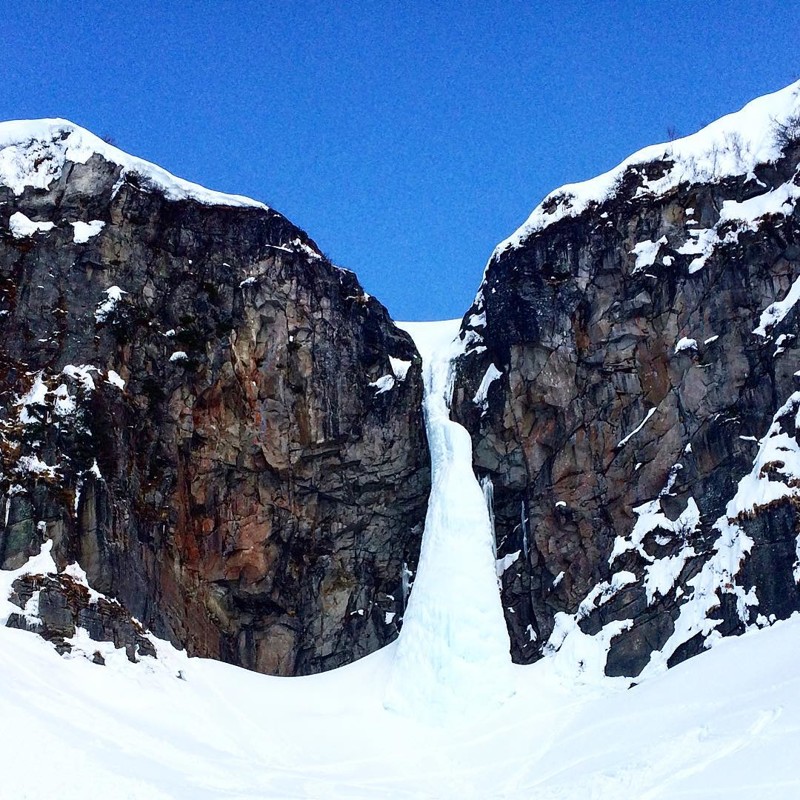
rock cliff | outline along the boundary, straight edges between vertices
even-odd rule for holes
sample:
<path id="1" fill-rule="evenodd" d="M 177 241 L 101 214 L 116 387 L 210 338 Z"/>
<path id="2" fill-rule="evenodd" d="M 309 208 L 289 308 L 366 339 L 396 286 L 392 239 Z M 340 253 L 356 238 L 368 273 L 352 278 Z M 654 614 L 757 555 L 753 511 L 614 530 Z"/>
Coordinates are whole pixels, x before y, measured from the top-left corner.
<path id="1" fill-rule="evenodd" d="M 754 102 L 689 138 L 642 150 L 614 170 L 590 182 L 563 187 L 546 198 L 518 232 L 495 249 L 474 304 L 463 320 L 453 406 L 454 417 L 472 432 L 476 468 L 493 503 L 503 598 L 516 661 L 529 663 L 548 650 L 568 649 L 589 668 L 629 677 L 671 665 L 703 649 L 709 638 L 767 624 L 800 609 L 800 516 L 799 374 L 800 218 L 800 83 Z"/>
<path id="2" fill-rule="evenodd" d="M 370 652 L 394 638 L 403 609 L 403 586 L 417 559 L 429 483 L 428 453 L 422 424 L 420 360 L 408 335 L 395 327 L 382 304 L 364 293 L 353 273 L 333 266 L 308 236 L 275 211 L 245 198 L 215 194 L 125 154 L 68 122 L 55 120 L 0 125 L 0 504 L 0 568 L 16 569 L 48 539 L 60 571 L 77 561 L 93 589 L 110 596 L 147 628 L 198 655 L 213 657 L 271 674 L 302 674 L 332 668 Z M 36 593 L 40 607 L 58 605 L 62 638 L 90 603 L 63 575 L 29 581 L 16 589 L 20 608 Z M 121 639 L 116 625 L 102 625 L 103 610 L 94 609 L 90 627 L 101 638 Z M 128 646 L 140 634 L 132 628 L 122 639 Z"/>
<path id="3" fill-rule="evenodd" d="M 66 121 L 0 124 L 0 522 L 0 568 L 14 571 L 41 550 L 54 569 L 12 575 L 9 624 L 38 631 L 67 652 L 77 629 L 125 648 L 130 660 L 155 651 L 148 630 L 200 654 L 276 675 L 301 674 L 332 668 L 372 651 L 395 637 L 417 558 L 431 476 L 422 419 L 420 359 L 411 340 L 348 271 L 333 266 L 306 235 L 276 212 L 246 198 L 215 194 L 124 154 Z M 494 524 L 497 569 L 514 659 L 525 664 L 556 651 L 594 675 L 647 677 L 696 653 L 720 636 L 770 624 L 800 609 L 800 83 L 758 100 L 685 139 L 647 148 L 595 180 L 563 187 L 545 198 L 522 228 L 496 248 L 461 328 L 450 415 L 471 433 L 474 463 Z"/>

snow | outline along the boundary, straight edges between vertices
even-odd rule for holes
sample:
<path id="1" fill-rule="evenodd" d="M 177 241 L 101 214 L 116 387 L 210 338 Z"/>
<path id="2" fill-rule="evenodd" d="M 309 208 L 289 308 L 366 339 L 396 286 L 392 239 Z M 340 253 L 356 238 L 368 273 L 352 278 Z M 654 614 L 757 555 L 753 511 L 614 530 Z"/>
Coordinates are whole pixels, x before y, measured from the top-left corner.
<path id="1" fill-rule="evenodd" d="M 674 353 L 677 354 L 688 351 L 696 351 L 698 347 L 697 339 L 692 338 L 682 337 L 675 345 Z"/>
<path id="2" fill-rule="evenodd" d="M 745 626 L 751 626 L 752 608 L 758 605 L 756 588 L 742 585 L 739 580 L 739 573 L 753 546 L 753 541 L 740 525 L 741 520 L 760 507 L 781 499 L 800 497 L 800 445 L 787 431 L 794 430 L 800 416 L 800 392 L 795 392 L 776 413 L 766 434 L 762 439 L 751 471 L 740 480 L 735 493 L 713 526 L 718 535 L 712 546 L 710 554 L 698 573 L 687 582 L 691 595 L 681 606 L 674 630 L 661 651 L 653 653 L 640 677 L 647 678 L 665 672 L 669 659 L 680 646 L 698 633 L 708 638 L 708 644 L 721 636 L 715 629 L 721 622 L 708 617 L 718 607 L 722 593 L 735 597 L 738 616 Z M 658 527 L 680 535 L 690 525 L 696 525 L 699 520 L 696 504 L 692 499 L 680 518 L 672 523 L 660 514 L 657 501 L 635 508 L 639 518 L 629 541 L 617 538 L 611 558 L 635 546 L 647 560 L 652 561 L 640 547 L 645 533 Z M 689 547 L 671 559 L 665 559 L 648 574 L 648 601 L 668 586 L 683 566 L 679 561 L 692 556 Z"/>
<path id="3" fill-rule="evenodd" d="M 729 520 L 746 514 L 754 509 L 785 497 L 800 497 L 800 446 L 794 436 L 790 434 L 792 427 L 787 425 L 788 431 L 784 429 L 783 420 L 792 420 L 795 425 L 800 415 L 800 392 L 794 392 L 776 413 L 769 429 L 759 444 L 759 450 L 750 473 L 743 477 L 738 485 L 736 493 L 727 506 L 726 515 Z M 770 471 L 775 478 L 770 477 Z"/>
<path id="4" fill-rule="evenodd" d="M 631 688 L 629 679 L 604 677 L 603 670 L 611 639 L 632 624 L 630 620 L 610 622 L 594 637 L 581 632 L 578 621 L 637 580 L 633 572 L 619 571 L 591 591 L 574 617 L 559 613 L 543 659 L 530 667 L 511 666 L 496 577 L 498 567 L 521 557 L 517 552 L 495 561 L 486 498 L 472 471 L 469 436 L 448 417 L 452 356 L 463 351 L 467 341 L 457 340 L 458 320 L 441 325 L 417 323 L 417 347 L 425 354 L 426 412 L 434 475 L 422 555 L 399 641 L 353 664 L 318 676 L 289 679 L 264 677 L 223 663 L 191 658 L 152 636 L 159 655 L 133 664 L 110 643 L 95 643 L 80 629 L 72 639 L 73 654 L 60 658 L 50 644 L 29 633 L 2 627 L 16 607 L 6 599 L 16 576 L 55 572 L 50 542 L 21 570 L 0 572 L 0 760 L 2 795 L 27 800 L 56 796 L 68 800 L 99 796 L 114 800 L 313 798 L 481 798 L 583 800 L 714 798 L 794 800 L 800 793 L 800 779 L 792 753 L 800 752 L 800 616 L 737 637 L 710 639 L 710 650 L 666 672 L 668 655 L 696 632 L 712 633 L 716 623 L 706 617 L 723 586 L 730 584 L 751 544 L 736 524 L 735 516 L 774 495 L 760 483 L 782 483 L 800 474 L 800 449 L 782 429 L 800 413 L 800 393 L 788 398 L 762 441 L 754 466 L 716 526 L 720 535 L 708 563 L 689 583 L 691 602 L 682 606 L 674 635 Z M 670 524 L 654 500 L 638 507 L 631 547 L 658 526 L 677 536 L 700 519 L 693 499 L 680 519 Z M 683 552 L 647 565 L 648 596 L 668 590 Z M 732 586 L 742 614 L 757 602 L 754 591 Z M 39 374 L 25 397 L 31 403 L 48 392 Z M 64 572 L 87 586 L 84 569 L 71 563 Z M 94 367 L 68 367 L 73 377 L 91 379 Z M 107 666 L 91 664 L 91 653 L 101 652 Z M 669 491 L 678 471 L 675 465 L 663 491 Z M 35 596 L 24 611 L 35 616 Z"/>
<path id="5" fill-rule="evenodd" d="M 375 390 L 375 394 L 380 395 L 393 389 L 397 382 L 404 381 L 412 362 L 389 356 L 391 369 L 393 374 L 387 374 L 367 384 Z"/>
<path id="6" fill-rule="evenodd" d="M 800 298 L 800 275 L 793 283 L 786 295 L 781 301 L 777 301 L 768 306 L 761 314 L 758 326 L 754 329 L 753 333 L 762 337 L 766 337 L 771 329 L 776 325 L 781 322 L 797 303 Z"/>
<path id="7" fill-rule="evenodd" d="M 62 417 L 67 417 L 74 413 L 77 407 L 75 399 L 69 392 L 68 387 L 62 383 L 52 392 L 54 397 L 53 404 L 53 409 L 57 416 Z"/>
<path id="8" fill-rule="evenodd" d="M 301 252 L 314 259 L 319 259 L 323 258 L 322 254 L 315 250 L 305 242 L 298 238 L 295 238 L 291 243 L 292 247 Z M 368 298 L 368 295 L 364 296 Z"/>
<path id="9" fill-rule="evenodd" d="M 77 562 L 73 562 L 64 569 L 62 574 L 69 576 L 74 580 L 88 589 L 90 597 L 90 602 L 95 602 L 100 598 L 105 596 L 94 590 L 89 584 L 86 572 L 80 566 Z"/>
<path id="10" fill-rule="evenodd" d="M 9 228 L 14 238 L 27 238 L 39 232 L 46 232 L 54 228 L 54 223 L 45 221 L 33 221 L 21 212 L 16 212 L 9 217 Z"/>
<path id="11" fill-rule="evenodd" d="M 40 370 L 36 375 L 30 388 L 25 394 L 17 398 L 15 405 L 20 406 L 19 417 L 20 421 L 24 424 L 28 424 L 36 422 L 38 418 L 35 414 L 30 412 L 27 408 L 45 405 L 48 389 L 43 380 L 43 374 Z"/>
<path id="12" fill-rule="evenodd" d="M 647 240 L 641 242 L 636 245 L 631 252 L 636 256 L 634 272 L 640 271 L 647 267 L 653 266 L 657 257 L 661 246 L 667 244 L 667 236 L 662 236 L 659 240 L 655 241 Z"/>
<path id="13" fill-rule="evenodd" d="M 47 189 L 61 174 L 67 162 L 85 164 L 96 154 L 121 168 L 117 183 L 120 186 L 126 174 L 134 174 L 143 179 L 144 188 L 159 191 L 168 199 L 173 201 L 189 199 L 208 205 L 267 208 L 264 204 L 242 196 L 219 193 L 174 176 L 156 165 L 129 155 L 75 124 L 63 119 L 41 119 L 0 122 L 0 184 L 8 186 L 17 196 L 27 188 Z"/>
<path id="14" fill-rule="evenodd" d="M 107 375 L 107 382 L 110 384 L 115 386 L 121 390 L 123 390 L 125 386 L 125 382 L 117 372 L 113 370 L 108 370 Z"/>
<path id="15" fill-rule="evenodd" d="M 640 675 L 640 679 L 648 679 L 664 673 L 667 669 L 668 660 L 680 646 L 697 635 L 708 637 L 707 644 L 714 643 L 713 633 L 722 620 L 709 618 L 710 613 L 719 606 L 721 593 L 725 592 L 737 596 L 737 607 L 741 620 L 747 621 L 746 606 L 758 604 L 753 592 L 745 592 L 741 586 L 735 585 L 735 578 L 754 543 L 744 533 L 740 527 L 722 518 L 713 527 L 721 534 L 713 546 L 711 555 L 696 575 L 686 582 L 691 595 L 679 608 L 679 615 L 674 624 L 674 630 L 661 650 L 653 652 L 647 665 Z"/>
<path id="16" fill-rule="evenodd" d="M 495 248 L 493 258 L 509 248 L 517 248 L 533 234 L 564 218 L 576 216 L 591 206 L 606 201 L 616 194 L 621 178 L 628 168 L 659 161 L 666 162 L 663 177 L 645 181 L 638 196 L 660 195 L 684 183 L 718 181 L 725 177 L 750 175 L 758 164 L 774 161 L 781 153 L 775 138 L 775 126 L 800 113 L 800 80 L 779 91 L 753 100 L 739 111 L 720 118 L 694 134 L 668 143 L 652 145 L 636 152 L 616 167 L 601 175 L 587 181 L 566 185 L 552 192 L 537 206 L 523 225 Z M 788 184 L 773 197 L 736 204 L 740 207 L 750 203 L 750 207 L 722 212 L 730 218 L 740 212 L 747 218 L 776 210 L 784 213 L 790 198 L 785 195 L 794 191 Z M 643 249 L 643 258 L 649 257 Z"/>
<path id="17" fill-rule="evenodd" d="M 448 347 L 458 335 L 462 320 L 458 318 L 444 321 L 422 322 L 396 322 L 397 326 L 406 331 L 411 336 L 424 363 L 428 363 L 436 352 Z"/>
<path id="18" fill-rule="evenodd" d="M 391 367 L 395 378 L 399 381 L 404 381 L 412 362 L 393 357 L 389 357 Z"/>
<path id="19" fill-rule="evenodd" d="M 96 388 L 94 382 L 92 375 L 93 372 L 99 373 L 100 371 L 95 367 L 91 365 L 67 365 L 62 369 L 62 374 L 81 384 L 86 391 L 92 391 Z"/>
<path id="20" fill-rule="evenodd" d="M 616 448 L 618 449 L 624 447 L 628 442 L 633 437 L 642 430 L 654 413 L 655 413 L 656 409 L 655 407 L 648 411 L 642 422 L 633 430 L 617 443 Z"/>
<path id="21" fill-rule="evenodd" d="M 395 384 L 395 378 L 391 375 L 385 375 L 368 384 L 368 385 L 376 390 L 375 394 L 378 395 L 391 390 Z"/>
<path id="22" fill-rule="evenodd" d="M 117 304 L 121 301 L 123 295 L 128 293 L 115 285 L 105 289 L 106 299 L 98 304 L 95 313 L 95 318 L 97 323 L 105 322 L 115 309 Z"/>
<path id="23" fill-rule="evenodd" d="M 4 630 L 10 614 L 20 609 L 8 600 L 13 583 L 19 578 L 28 574 L 50 573 L 56 571 L 56 566 L 51 554 L 53 543 L 47 540 L 41 548 L 40 553 L 32 557 L 20 568 L 16 570 L 0 570 L 0 631 Z"/>
<path id="24" fill-rule="evenodd" d="M 169 362 L 182 362 L 188 360 L 188 354 L 184 351 L 175 351 L 170 355 Z"/>
<path id="25" fill-rule="evenodd" d="M 481 407 L 485 411 L 488 405 L 488 392 L 491 384 L 502 376 L 502 373 L 492 362 L 487 369 L 475 394 L 472 401 L 476 406 Z"/>
<path id="26" fill-rule="evenodd" d="M 643 544 L 646 535 L 657 529 L 684 539 L 691 533 L 695 531 L 700 522 L 700 513 L 696 501 L 690 497 L 684 510 L 676 520 L 670 520 L 662 511 L 659 499 L 651 500 L 632 509 L 637 516 L 637 520 L 631 533 L 628 537 L 617 536 L 608 562 L 611 566 L 618 556 L 630 550 L 636 550 L 643 559 L 647 561 L 654 560 L 644 551 Z"/>
<path id="27" fill-rule="evenodd" d="M 498 577 L 501 577 L 507 569 L 515 563 L 519 558 L 521 554 L 520 550 L 505 555 L 502 559 L 496 559 L 496 573 Z"/>
<path id="28" fill-rule="evenodd" d="M 657 595 L 666 596 L 672 589 L 687 561 L 697 554 L 692 546 L 685 546 L 677 554 L 659 559 L 647 565 L 645 572 L 645 579 L 644 583 L 648 605 L 652 604 Z"/>
<path id="29" fill-rule="evenodd" d="M 483 491 L 472 470 L 471 438 L 465 428 L 450 420 L 453 360 L 463 349 L 462 341 L 450 342 L 454 327 L 448 322 L 438 327 L 399 324 L 412 335 L 423 357 L 426 429 L 431 455 L 432 482 L 419 563 L 385 693 L 385 706 L 406 716 L 438 726 L 459 719 L 482 716 L 494 710 L 514 692 L 508 634 L 498 589 L 492 524 Z"/>
<path id="30" fill-rule="evenodd" d="M 588 686 L 623 689 L 628 687 L 630 681 L 626 678 L 607 678 L 604 673 L 607 657 L 613 638 L 624 632 L 632 626 L 632 620 L 611 621 L 596 634 L 588 635 L 581 630 L 576 617 L 562 612 L 555 613 L 554 629 L 545 648 L 553 660 L 556 673 L 565 680 L 569 680 L 576 686 Z"/>
<path id="31" fill-rule="evenodd" d="M 83 658 L 61 659 L 45 641 L 19 630 L 0 629 L 0 700 L 3 710 L 0 743 L 4 796 L 18 800 L 106 798 L 110 800 L 221 800 L 224 796 L 241 800 L 408 798 L 482 798 L 584 800 L 708 798 L 794 800 L 800 792 L 800 779 L 792 753 L 800 752 L 800 679 L 796 667 L 800 637 L 800 618 L 722 642 L 659 678 L 627 691 L 580 685 L 558 672 L 553 657 L 529 667 L 514 667 L 518 695 L 483 720 L 433 729 L 384 710 L 381 700 L 392 661 L 394 645 L 347 667 L 323 675 L 293 679 L 270 678 L 216 662 L 192 659 L 159 645 L 159 659 L 130 665 L 124 658 L 108 658 L 105 668 Z"/>
<path id="32" fill-rule="evenodd" d="M 793 334 L 780 334 L 775 341 L 775 350 L 772 357 L 776 357 L 782 354 L 786 351 L 786 346 L 796 338 Z"/>
<path id="33" fill-rule="evenodd" d="M 619 571 L 613 574 L 610 581 L 605 581 L 595 586 L 581 603 L 576 616 L 576 621 L 579 621 L 587 616 L 594 610 L 604 604 L 625 587 L 636 582 L 636 576 L 630 571 Z M 558 585 L 563 577 L 563 570 L 553 582 L 554 587 Z"/>
<path id="34" fill-rule="evenodd" d="M 70 223 L 74 227 L 73 242 L 77 244 L 82 244 L 86 243 L 92 238 L 98 235 L 105 225 L 105 222 L 97 220 L 87 222 L 78 221 Z"/>
<path id="35" fill-rule="evenodd" d="M 43 477 L 54 478 L 57 476 L 57 466 L 47 464 L 35 455 L 24 455 L 17 458 L 16 469 L 22 473 L 32 473 Z"/>

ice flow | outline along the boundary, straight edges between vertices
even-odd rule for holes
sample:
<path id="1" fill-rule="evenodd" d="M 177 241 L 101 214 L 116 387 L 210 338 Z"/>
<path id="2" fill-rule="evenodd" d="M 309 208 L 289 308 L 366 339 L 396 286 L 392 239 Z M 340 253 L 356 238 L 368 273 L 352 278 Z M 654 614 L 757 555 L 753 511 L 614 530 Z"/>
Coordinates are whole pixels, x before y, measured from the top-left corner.
<path id="1" fill-rule="evenodd" d="M 452 387 L 452 359 L 459 351 L 459 341 L 453 341 L 459 321 L 443 323 L 400 323 L 413 337 L 423 358 L 425 390 L 424 412 L 431 457 L 431 489 L 418 568 L 414 581 L 385 695 L 385 707 L 416 718 L 435 723 L 481 714 L 499 705 L 514 692 L 508 636 L 496 576 L 492 528 L 484 494 L 472 470 L 471 437 L 463 427 L 449 419 Z"/>

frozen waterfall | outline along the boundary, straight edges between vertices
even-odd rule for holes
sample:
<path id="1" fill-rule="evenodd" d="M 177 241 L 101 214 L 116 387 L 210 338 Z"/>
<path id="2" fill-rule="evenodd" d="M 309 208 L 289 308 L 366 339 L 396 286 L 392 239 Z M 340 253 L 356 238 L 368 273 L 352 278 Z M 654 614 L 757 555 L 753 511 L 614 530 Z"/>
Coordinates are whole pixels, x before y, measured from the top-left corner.
<path id="1" fill-rule="evenodd" d="M 385 696 L 385 707 L 430 722 L 442 722 L 488 711 L 514 693 L 508 635 L 496 579 L 492 526 L 482 489 L 473 473 L 471 439 L 465 428 L 450 420 L 451 360 L 458 351 L 458 342 L 453 343 L 459 320 L 442 323 L 404 323 L 400 325 L 412 335 L 423 357 L 425 384 L 425 420 L 431 454 L 432 484 L 419 562 Z"/>

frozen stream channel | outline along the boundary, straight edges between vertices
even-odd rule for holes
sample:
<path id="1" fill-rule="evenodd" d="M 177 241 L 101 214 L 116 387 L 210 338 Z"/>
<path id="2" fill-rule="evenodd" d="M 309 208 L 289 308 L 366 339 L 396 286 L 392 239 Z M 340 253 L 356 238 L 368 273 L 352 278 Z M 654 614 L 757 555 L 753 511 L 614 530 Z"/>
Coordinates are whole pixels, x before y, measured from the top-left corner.
<path id="1" fill-rule="evenodd" d="M 452 388 L 451 358 L 458 352 L 459 342 L 454 342 L 459 320 L 440 323 L 400 323 L 413 337 L 423 358 L 425 390 L 424 411 L 432 464 L 432 483 L 419 564 L 400 635 L 385 697 L 385 706 L 415 718 L 435 722 L 484 713 L 513 694 L 513 680 L 508 637 L 496 577 L 492 527 L 483 492 L 473 472 L 471 439 L 464 428 L 451 420 L 449 407 Z"/>

